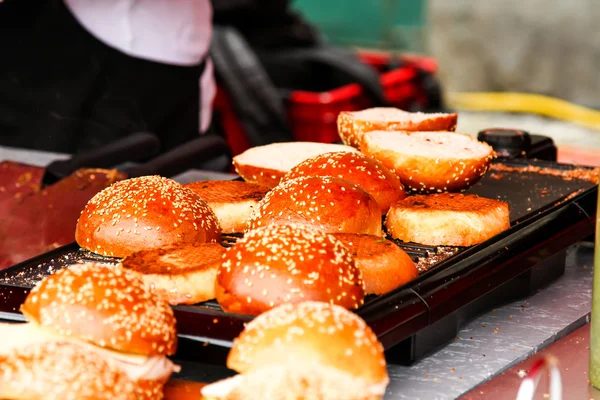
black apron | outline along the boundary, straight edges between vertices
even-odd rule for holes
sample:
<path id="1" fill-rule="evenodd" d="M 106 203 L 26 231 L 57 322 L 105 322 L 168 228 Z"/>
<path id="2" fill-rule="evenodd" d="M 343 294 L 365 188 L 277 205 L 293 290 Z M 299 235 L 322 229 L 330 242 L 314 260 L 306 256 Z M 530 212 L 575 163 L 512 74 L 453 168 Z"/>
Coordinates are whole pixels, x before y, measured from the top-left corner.
<path id="1" fill-rule="evenodd" d="M 163 151 L 199 136 L 200 104 L 200 79 L 205 63 L 191 67 L 166 65 L 128 56 L 96 39 L 79 24 L 62 0 L 6 0 L 0 3 L 0 145 L 69 153 L 90 150 L 134 132 L 151 131 L 161 139 Z"/>

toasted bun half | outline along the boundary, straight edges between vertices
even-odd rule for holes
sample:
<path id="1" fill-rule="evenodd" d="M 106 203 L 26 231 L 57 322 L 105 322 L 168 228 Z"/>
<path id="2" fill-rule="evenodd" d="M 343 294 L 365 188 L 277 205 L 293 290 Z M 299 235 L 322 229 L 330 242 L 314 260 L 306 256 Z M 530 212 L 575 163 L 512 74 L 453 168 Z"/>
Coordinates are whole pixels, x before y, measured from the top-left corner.
<path id="1" fill-rule="evenodd" d="M 291 170 L 296 165 L 305 160 L 324 153 L 345 151 L 356 152 L 357 150 L 349 146 L 334 144 L 311 142 L 284 142 L 254 147 L 247 150 L 233 158 L 233 163 L 237 172 L 245 181 L 262 185 L 272 188 L 277 185 L 283 176 Z"/>
<path id="2" fill-rule="evenodd" d="M 229 391 L 228 395 L 216 398 L 237 399 L 263 399 L 267 398 L 288 399 L 362 399 L 382 399 L 389 381 L 383 349 L 372 331 L 359 316 L 338 306 L 320 302 L 307 301 L 297 304 L 288 304 L 277 307 L 263 314 L 247 324 L 245 329 L 234 342 L 227 361 L 228 367 L 242 373 L 226 388 L 221 387 L 221 392 Z M 208 386 L 201 392 L 205 395 L 210 393 L 212 388 Z"/>
<path id="3" fill-rule="evenodd" d="M 356 234 L 339 233 L 333 235 L 345 245 L 352 255 L 356 264 L 361 271 L 365 285 L 365 294 L 383 294 L 389 292 L 414 279 L 418 276 L 418 271 L 414 262 L 408 254 L 391 241 L 377 236 Z"/>
<path id="4" fill-rule="evenodd" d="M 152 249 L 174 244 L 213 242 L 219 241 L 221 232 L 216 215 L 204 200 L 200 199 L 195 193 L 172 180 L 157 176 L 146 176 L 124 180 L 116 183 L 98 193 L 87 203 L 78 221 L 75 234 L 77 243 L 83 248 L 104 256 L 124 257 L 136 251 Z"/>
<path id="5" fill-rule="evenodd" d="M 195 182 L 183 185 L 191 190 L 208 203 L 217 216 L 223 233 L 231 233 L 244 232 L 251 214 L 252 210 L 265 195 L 269 191 L 268 187 L 246 182 L 231 180 L 219 180 L 211 181 Z"/>
<path id="6" fill-rule="evenodd" d="M 286 180 L 270 191 L 254 210 L 247 229 L 254 229 L 271 224 L 286 224 L 291 223 L 309 225 L 329 233 L 337 232 L 364 233 L 382 236 L 381 211 L 375 199 L 361 187 L 348 181 L 338 178 L 337 177 L 304 177 Z"/>
<path id="7" fill-rule="evenodd" d="M 469 135 L 452 132 L 393 132 L 373 131 L 365 134 L 361 148 L 364 153 L 380 161 L 399 176 L 402 182 L 409 191 L 420 193 L 447 192 L 458 192 L 466 189 L 478 181 L 486 172 L 495 154 L 491 146 Z"/>
<path id="8" fill-rule="evenodd" d="M 225 311 L 242 314 L 257 315 L 282 303 L 296 303 L 305 300 L 316 300 L 334 303 L 353 310 L 363 304 L 364 290 L 362 277 L 352 258 L 340 241 L 310 226 L 292 225 L 272 225 L 256 229 L 249 232 L 231 248 L 227 249 L 222 264 L 217 273 L 215 293 L 218 302 Z"/>
<path id="9" fill-rule="evenodd" d="M 373 108 L 352 112 L 341 112 L 338 116 L 337 122 L 339 135 L 344 143 L 352 147 L 360 148 L 364 133 L 372 131 L 454 131 L 457 124 L 457 114 L 409 112 L 400 109 L 382 107 L 384 108 Z"/>
<path id="10" fill-rule="evenodd" d="M 173 311 L 166 300 L 146 288 L 139 274 L 126 270 L 119 266 L 101 264 L 85 263 L 63 269 L 46 278 L 30 292 L 21 308 L 26 319 L 65 337 L 73 337 L 101 347 L 124 352 L 149 356 L 174 354 L 177 344 L 177 338 Z"/>
<path id="11" fill-rule="evenodd" d="M 159 293 L 173 305 L 182 304 L 194 304 L 216 298 L 214 292 L 216 273 L 226 249 L 218 243 L 204 243 L 196 245 L 176 245 L 154 250 L 146 250 L 132 254 L 124 259 L 121 264 L 126 269 L 140 273 L 143 280 L 149 289 Z"/>
<path id="12" fill-rule="evenodd" d="M 385 224 L 387 230 L 391 236 L 406 242 L 412 242 L 429 245 L 464 246 L 471 246 L 482 242 L 496 235 L 510 227 L 509 207 L 507 203 L 470 194 L 459 194 L 444 193 L 440 194 L 410 196 L 398 202 L 391 207 L 387 215 Z"/>
<path id="13" fill-rule="evenodd" d="M 134 400 L 148 397 L 138 397 L 138 387 L 119 369 L 96 353 L 86 351 L 79 346 L 70 343 L 47 342 L 16 349 L 9 355 L 0 356 L 0 398 L 5 399 L 79 400 L 114 400 Z"/>
<path id="14" fill-rule="evenodd" d="M 367 157 L 361 153 L 343 152 L 336 153 L 328 153 L 317 156 L 303 162 L 294 167 L 283 179 L 285 180 L 311 176 L 329 176 L 344 179 L 358 185 L 374 197 L 379 205 L 382 215 L 386 213 L 391 204 L 407 196 L 398 177 L 378 161 Z"/>

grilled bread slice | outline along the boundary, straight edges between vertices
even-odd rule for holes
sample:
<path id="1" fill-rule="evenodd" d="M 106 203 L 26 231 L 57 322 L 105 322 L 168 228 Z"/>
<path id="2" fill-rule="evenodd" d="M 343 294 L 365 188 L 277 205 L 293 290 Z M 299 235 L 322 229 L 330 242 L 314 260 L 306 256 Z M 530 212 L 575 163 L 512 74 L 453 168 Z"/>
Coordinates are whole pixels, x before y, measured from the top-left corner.
<path id="1" fill-rule="evenodd" d="M 361 271 L 365 285 L 365 293 L 379 295 L 389 292 L 414 279 L 418 276 L 417 267 L 409 255 L 392 241 L 374 235 L 343 233 L 334 233 L 333 236 L 344 244 L 354 258 L 356 265 Z"/>
<path id="2" fill-rule="evenodd" d="M 478 244 L 502 232 L 510 227 L 509 208 L 506 202 L 485 198 L 470 194 L 448 193 L 411 196 L 394 204 L 388 212 L 385 223 L 387 232 L 394 238 L 404 241 L 436 246 L 470 246 Z"/>
<path id="3" fill-rule="evenodd" d="M 181 304 L 194 304 L 215 298 L 214 288 L 217 270 L 220 265 L 225 249 L 220 244 L 212 243 L 201 243 L 196 245 L 176 245 L 163 248 L 137 252 L 125 258 L 122 262 L 122 266 L 126 269 L 140 273 L 146 286 L 163 295 L 172 305 Z"/>
<path id="4" fill-rule="evenodd" d="M 246 182 L 238 181 L 217 180 L 213 181 L 204 181 L 185 184 L 184 186 L 190 189 L 205 201 L 212 209 L 217 217 L 223 233 L 231 233 L 244 232 L 253 209 L 269 190 L 268 187 Z"/>
<path id="5" fill-rule="evenodd" d="M 465 190 L 479 180 L 486 172 L 495 154 L 492 147 L 470 135 L 452 132 L 394 132 L 374 131 L 366 133 L 361 148 L 364 153 L 378 160 L 398 175 L 406 188 L 413 193 L 424 193 L 457 192 Z"/>
<path id="6" fill-rule="evenodd" d="M 305 160 L 324 153 L 346 151 L 357 152 L 355 148 L 349 146 L 334 144 L 311 142 L 286 142 L 282 143 L 275 143 L 251 148 L 233 158 L 233 163 L 237 172 L 245 181 L 262 185 L 272 188 L 277 185 L 283 176 L 295 166 Z"/>
<path id="7" fill-rule="evenodd" d="M 352 112 L 341 112 L 338 116 L 337 122 L 338 126 L 338 132 L 343 142 L 348 145 L 359 148 L 363 137 L 366 132 L 377 130 L 384 131 L 454 131 L 457 123 L 457 114 L 409 112 L 395 108 L 388 107 L 386 108 L 373 108 Z"/>

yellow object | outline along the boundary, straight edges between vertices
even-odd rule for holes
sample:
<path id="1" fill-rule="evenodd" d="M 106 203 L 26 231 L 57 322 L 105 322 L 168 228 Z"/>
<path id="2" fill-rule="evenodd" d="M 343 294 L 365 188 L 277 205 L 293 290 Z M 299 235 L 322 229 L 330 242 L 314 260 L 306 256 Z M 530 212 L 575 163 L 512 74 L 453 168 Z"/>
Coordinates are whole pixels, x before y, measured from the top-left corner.
<path id="1" fill-rule="evenodd" d="M 537 114 L 578 124 L 594 129 L 600 130 L 600 112 L 592 109 L 581 106 L 559 99 L 537 94 L 512 93 L 508 92 L 494 93 L 463 93 L 451 92 L 446 94 L 446 100 L 447 104 L 450 108 L 459 110 L 488 111 L 515 112 Z"/>

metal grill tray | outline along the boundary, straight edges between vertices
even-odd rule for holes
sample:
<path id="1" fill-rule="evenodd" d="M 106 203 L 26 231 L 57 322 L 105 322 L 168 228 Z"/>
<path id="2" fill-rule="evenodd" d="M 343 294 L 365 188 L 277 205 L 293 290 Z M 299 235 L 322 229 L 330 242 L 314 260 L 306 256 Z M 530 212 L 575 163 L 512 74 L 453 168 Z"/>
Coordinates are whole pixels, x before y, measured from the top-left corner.
<path id="1" fill-rule="evenodd" d="M 386 349 L 391 362 L 405 364 L 413 362 L 455 337 L 460 326 L 480 313 L 501 304 L 529 294 L 560 276 L 564 271 L 564 258 L 567 247 L 593 234 L 598 186 L 590 179 L 592 168 L 530 160 L 512 160 L 494 164 L 486 176 L 468 192 L 508 202 L 511 212 L 511 228 L 483 243 L 469 248 L 434 247 L 396 241 L 417 263 L 421 273 L 418 278 L 390 293 L 380 296 L 369 296 L 362 307 L 356 311 L 371 326 Z M 76 244 L 72 243 L 19 264 L 0 272 L 0 318 L 23 320 L 18 310 L 32 286 L 45 276 L 63 267 L 83 261 L 119 262 L 81 250 Z M 180 334 L 226 344 L 238 335 L 251 317 L 223 312 L 214 300 L 196 305 L 174 307 Z M 223 245 L 232 246 L 237 238 L 233 236 L 224 236 Z"/>

